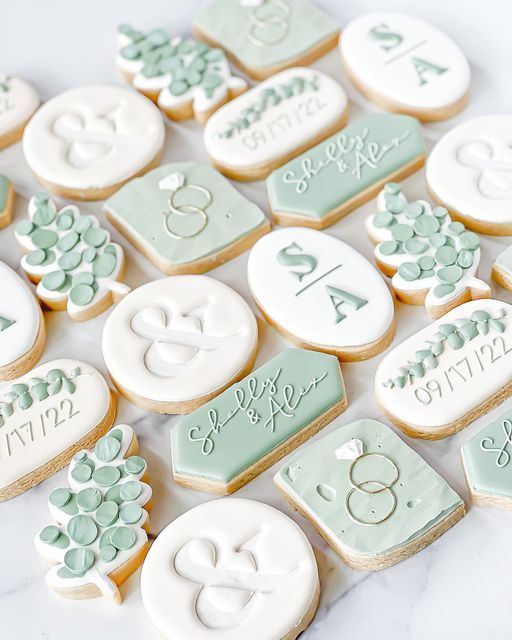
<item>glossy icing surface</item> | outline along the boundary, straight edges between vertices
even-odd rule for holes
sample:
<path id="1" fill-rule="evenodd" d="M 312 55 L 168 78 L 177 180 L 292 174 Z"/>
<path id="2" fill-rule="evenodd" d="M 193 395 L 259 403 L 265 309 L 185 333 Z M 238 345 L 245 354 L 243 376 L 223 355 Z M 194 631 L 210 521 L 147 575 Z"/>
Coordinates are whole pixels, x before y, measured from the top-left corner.
<path id="1" fill-rule="evenodd" d="M 40 101 L 37 91 L 28 83 L 20 78 L 3 75 L 0 74 L 0 137 L 8 133 L 22 124 L 35 112 L 39 105 Z"/>

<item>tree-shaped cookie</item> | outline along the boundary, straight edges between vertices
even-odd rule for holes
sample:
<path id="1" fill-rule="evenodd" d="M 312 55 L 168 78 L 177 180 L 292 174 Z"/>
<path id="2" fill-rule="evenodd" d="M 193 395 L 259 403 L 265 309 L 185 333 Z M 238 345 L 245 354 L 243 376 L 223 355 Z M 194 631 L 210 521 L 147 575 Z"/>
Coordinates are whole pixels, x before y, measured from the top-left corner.
<path id="1" fill-rule="evenodd" d="M 28 218 L 19 222 L 14 235 L 26 254 L 20 263 L 30 280 L 37 283 L 36 295 L 50 308 L 56 310 L 66 309 L 71 318 L 78 321 L 85 320 L 102 312 L 129 292 L 129 288 L 121 282 L 124 274 L 124 256 L 122 248 L 117 243 L 110 243 L 110 233 L 99 226 L 99 222 L 94 216 L 81 214 L 77 206 L 69 204 L 58 212 L 54 202 L 47 193 L 42 192 L 31 198 L 29 205 Z"/>
<path id="2" fill-rule="evenodd" d="M 223 51 L 193 39 L 180 37 L 171 38 L 160 28 L 145 34 L 125 24 L 119 27 L 117 64 L 124 76 L 133 84 L 135 88 L 154 101 L 171 119 L 178 120 L 188 119 L 194 117 L 200 122 L 205 122 L 216 109 L 229 100 L 239 95 L 247 89 L 247 83 L 241 78 L 232 75 L 229 63 Z"/>
<path id="3" fill-rule="evenodd" d="M 367 218 L 366 227 L 372 241 L 376 243 L 375 258 L 378 266 L 386 275 L 392 277 L 391 283 L 399 299 L 410 304 L 425 304 L 430 316 L 437 318 L 462 303 L 474 299 L 489 298 L 491 288 L 476 276 L 480 259 L 480 241 L 478 235 L 466 229 L 462 223 L 452 220 L 445 207 L 439 206 L 432 208 L 428 202 L 421 200 L 408 203 L 398 184 L 388 183 L 380 193 L 378 199 L 378 213 Z"/>
<path id="4" fill-rule="evenodd" d="M 118 425 L 99 440 L 92 451 L 82 450 L 74 456 L 68 471 L 69 488 L 56 488 L 48 497 L 49 509 L 55 523 L 44 527 L 35 537 L 35 545 L 38 552 L 54 565 L 46 575 L 46 583 L 62 596 L 74 599 L 90 598 L 105 595 L 120 603 L 119 585 L 135 571 L 142 562 L 149 548 L 148 535 L 151 488 L 146 482 L 146 461 L 137 455 L 138 443 L 134 431 L 128 425 Z"/>

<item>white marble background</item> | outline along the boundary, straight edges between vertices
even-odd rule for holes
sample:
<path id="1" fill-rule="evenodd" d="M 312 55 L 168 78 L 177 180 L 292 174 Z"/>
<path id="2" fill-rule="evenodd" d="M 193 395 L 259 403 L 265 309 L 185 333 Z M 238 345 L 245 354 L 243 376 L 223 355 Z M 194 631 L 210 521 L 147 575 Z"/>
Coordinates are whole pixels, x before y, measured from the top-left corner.
<path id="1" fill-rule="evenodd" d="M 511 513 L 491 509 L 471 508 L 459 456 L 460 446 L 488 422 L 512 406 L 511 399 L 454 437 L 437 443 L 405 440 L 459 491 L 470 507 L 467 517 L 432 546 L 399 565 L 379 573 L 369 574 L 351 571 L 330 551 L 304 519 L 291 513 L 272 485 L 273 468 L 239 491 L 237 495 L 262 500 L 292 515 L 305 531 L 315 548 L 321 572 L 322 599 L 317 615 L 303 640 L 368 640 L 373 638 L 398 640 L 510 638 Z M 2 71 L 23 76 L 35 84 L 45 100 L 74 85 L 120 82 L 114 64 L 116 26 L 124 21 L 144 30 L 161 26 L 177 34 L 188 32 L 190 18 L 203 1 L 176 0 L 1 0 L 0 55 Z M 45 588 L 43 581 L 47 566 L 35 553 L 32 542 L 35 532 L 49 521 L 45 500 L 51 489 L 65 483 L 65 470 L 23 495 L 0 506 L 0 638 L 7 640 L 100 640 L 108 638 L 138 640 L 156 637 L 141 605 L 138 571 L 121 587 L 125 603 L 117 608 L 103 599 L 67 602 Z M 510 112 L 512 104 L 510 31 L 511 5 L 507 0 L 472 2 L 461 0 L 410 0 L 341 2 L 325 0 L 319 2 L 343 24 L 361 12 L 379 8 L 406 10 L 437 24 L 456 39 L 470 59 L 473 72 L 472 104 L 457 120 L 488 113 Z M 120 400 L 118 418 L 135 426 L 154 481 L 155 505 L 151 520 L 155 535 L 175 517 L 211 496 L 179 488 L 171 479 L 169 431 L 176 419 L 142 411 Z M 101 333 L 108 312 L 84 325 L 71 322 L 64 313 L 46 313 L 48 344 L 43 360 L 69 356 L 87 361 L 106 374 L 100 347 Z M 342 366 L 349 398 L 349 410 L 324 429 L 324 433 L 360 417 L 382 418 L 376 407 L 372 390 L 377 358 L 368 362 Z M 200 127 L 191 121 L 181 124 L 168 123 L 165 161 L 205 160 Z M 38 187 L 23 159 L 20 144 L 0 152 L 0 172 L 11 176 L 18 193 L 15 222 L 24 215 L 28 198 Z M 375 209 L 372 201 L 329 229 L 371 259 L 372 250 L 363 228 L 363 219 Z M 162 276 L 116 232 L 113 236 L 127 251 L 127 282 L 133 287 Z M 340 69 L 338 53 L 334 51 L 314 65 L 339 80 L 351 97 L 351 118 L 374 108 L 353 90 Z M 233 287 L 252 305 L 245 277 L 247 253 L 210 274 Z M 425 310 L 399 304 L 396 343 L 428 323 Z M 285 343 L 270 327 L 263 327 L 257 367 L 278 352 Z M 16 269 L 20 257 L 13 238 L 13 225 L 0 233 L 0 257 Z M 493 259 L 508 239 L 483 238 L 482 278 L 488 279 Z M 263 183 L 241 184 L 240 190 L 264 209 L 268 208 Z M 420 172 L 405 182 L 406 194 L 412 198 L 425 197 L 424 173 Z M 454 122 L 427 127 L 427 136 L 433 141 Z M 82 209 L 102 216 L 100 203 L 88 203 Z M 494 295 L 511 302 L 512 295 L 493 285 Z"/>

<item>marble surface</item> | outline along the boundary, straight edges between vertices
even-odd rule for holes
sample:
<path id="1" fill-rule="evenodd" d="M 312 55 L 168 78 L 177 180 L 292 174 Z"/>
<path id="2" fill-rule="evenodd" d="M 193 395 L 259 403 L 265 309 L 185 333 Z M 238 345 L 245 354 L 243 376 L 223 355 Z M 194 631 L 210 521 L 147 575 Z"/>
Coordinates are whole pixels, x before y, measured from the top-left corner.
<path id="1" fill-rule="evenodd" d="M 400 640 L 510 638 L 509 573 L 512 568 L 510 549 L 511 512 L 471 507 L 460 460 L 460 446 L 484 425 L 512 407 L 511 399 L 457 435 L 435 444 L 403 438 L 461 493 L 469 508 L 467 517 L 429 548 L 401 564 L 377 574 L 350 571 L 323 542 L 304 519 L 291 513 L 272 485 L 272 468 L 238 492 L 239 496 L 262 500 L 290 514 L 302 527 L 313 544 L 320 568 L 322 595 L 319 610 L 303 640 L 366 640 L 373 638 Z M 87 83 L 119 83 L 114 63 L 115 28 L 120 21 L 129 21 L 141 29 L 164 26 L 176 33 L 187 31 L 190 17 L 201 3 L 160 0 L 81 0 L 24 1 L 10 4 L 8 24 L 3 26 L 0 49 L 4 71 L 31 79 L 46 99 L 69 87 Z M 51 489 L 66 482 L 64 470 L 25 494 L 0 506 L 0 637 L 9 640 L 84 640 L 114 637 L 132 640 L 157 638 L 141 605 L 138 571 L 122 587 L 124 604 L 117 608 L 103 599 L 84 601 L 64 601 L 43 585 L 47 564 L 38 557 L 31 542 L 36 531 L 49 521 L 45 500 Z M 472 103 L 456 120 L 487 113 L 511 111 L 510 54 L 507 44 L 511 10 L 507 2 L 472 3 L 470 12 L 464 0 L 420 2 L 395 0 L 392 8 L 408 10 L 435 23 L 456 38 L 469 57 L 474 75 Z M 212 496 L 177 487 L 170 474 L 170 430 L 176 418 L 148 413 L 120 400 L 117 420 L 132 424 L 140 438 L 142 453 L 149 462 L 155 494 L 155 506 L 151 517 L 152 533 L 157 534 L 174 518 Z M 106 374 L 99 341 L 108 312 L 84 325 L 72 323 L 64 313 L 45 313 L 49 340 L 42 360 L 64 357 L 84 359 Z M 378 357 L 367 362 L 342 366 L 350 405 L 345 413 L 325 428 L 324 433 L 360 417 L 381 418 L 371 390 Z M 166 161 L 205 159 L 200 127 L 193 122 L 167 124 Z M 24 215 L 28 197 L 39 188 L 23 159 L 20 143 L 0 153 L 0 172 L 10 175 L 18 192 L 15 222 Z M 363 228 L 363 220 L 376 206 L 371 201 L 328 230 L 371 259 L 372 250 Z M 112 235 L 127 251 L 127 281 L 132 288 L 162 275 L 113 229 Z M 351 97 L 351 117 L 374 110 L 351 86 L 340 70 L 337 50 L 313 65 L 339 79 Z M 245 276 L 247 253 L 210 274 L 233 287 L 253 306 Z M 398 304 L 396 344 L 429 322 L 424 309 Z M 361 12 L 390 5 L 376 0 L 342 3 L 325 0 L 319 3 L 336 15 L 341 25 Z M 258 366 L 279 352 L 286 342 L 262 322 Z M 480 274 L 487 280 L 493 260 L 508 240 L 484 237 Z M 11 227 L 0 232 L 0 258 L 16 268 L 20 259 Z M 408 197 L 425 197 L 425 178 L 422 170 L 404 183 Z M 263 183 L 240 184 L 240 190 L 267 210 Z M 452 125 L 453 120 L 425 128 L 430 142 Z M 512 295 L 493 284 L 493 295 L 511 302 Z M 100 203 L 87 203 L 82 210 L 102 216 Z M 485 23 L 484 38 L 475 28 Z"/>

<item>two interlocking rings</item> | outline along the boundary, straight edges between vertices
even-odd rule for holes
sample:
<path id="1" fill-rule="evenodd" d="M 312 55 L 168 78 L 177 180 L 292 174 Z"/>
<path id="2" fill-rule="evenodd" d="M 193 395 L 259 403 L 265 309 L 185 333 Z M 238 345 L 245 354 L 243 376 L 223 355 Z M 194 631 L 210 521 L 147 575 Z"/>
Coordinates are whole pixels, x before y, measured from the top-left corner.
<path id="1" fill-rule="evenodd" d="M 268 46 L 277 44 L 283 40 L 289 31 L 289 25 L 288 18 L 291 13 L 291 6 L 284 0 L 264 0 L 262 4 L 252 9 L 249 14 L 249 19 L 251 26 L 247 35 L 248 40 L 254 45 L 262 48 Z M 268 31 L 265 39 L 256 34 L 256 30 L 267 30 L 273 27 L 277 29 L 277 33 L 271 37 L 268 36 Z M 264 16 L 261 9 L 265 10 L 265 6 L 271 8 L 274 12 Z M 274 13 L 277 8 L 278 12 Z"/>
<path id="2" fill-rule="evenodd" d="M 383 454 L 375 453 L 365 453 L 352 461 L 349 470 L 349 481 L 352 487 L 346 497 L 345 506 L 348 514 L 352 520 L 358 524 L 366 526 L 372 526 L 380 524 L 389 519 L 396 509 L 397 503 L 397 498 L 392 488 L 399 478 L 399 471 L 396 465 L 390 458 Z M 355 515 L 351 507 L 351 498 L 356 492 L 360 492 L 368 496 L 371 496 L 385 492 L 391 497 L 391 505 L 386 514 L 379 519 L 370 521 L 362 519 Z M 377 457 L 383 459 L 392 467 L 393 473 L 392 479 L 387 483 L 375 480 L 367 480 L 360 482 L 356 482 L 353 476 L 355 466 L 364 459 L 369 457 Z"/>
<path id="3" fill-rule="evenodd" d="M 165 218 L 165 226 L 168 233 L 174 238 L 179 240 L 193 238 L 201 233 L 208 223 L 208 216 L 205 210 L 212 203 L 213 199 L 211 194 L 206 188 L 199 185 L 192 184 L 188 185 L 184 185 L 175 191 L 171 191 L 168 200 L 168 211 L 164 212 Z M 171 220 L 173 216 L 199 216 L 199 223 L 197 228 L 191 233 L 185 234 L 179 233 L 176 229 L 171 229 Z M 183 192 L 186 189 L 194 190 L 204 195 L 206 199 L 204 204 L 201 206 L 190 204 L 185 204 L 175 205 L 174 199 L 179 190 Z"/>

